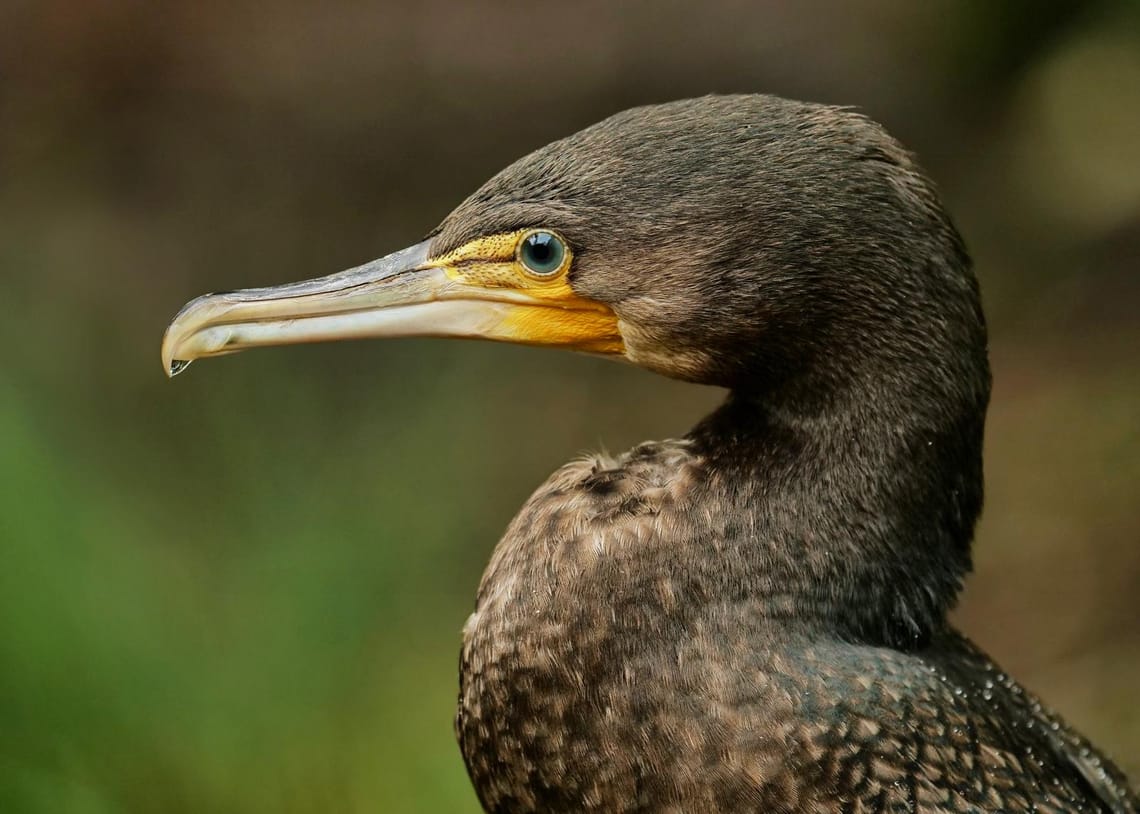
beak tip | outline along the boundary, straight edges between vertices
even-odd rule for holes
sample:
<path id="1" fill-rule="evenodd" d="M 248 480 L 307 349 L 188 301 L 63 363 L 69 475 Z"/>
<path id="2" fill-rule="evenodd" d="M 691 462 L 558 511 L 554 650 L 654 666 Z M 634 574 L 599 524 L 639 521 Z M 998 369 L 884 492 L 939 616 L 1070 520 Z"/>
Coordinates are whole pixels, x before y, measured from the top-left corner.
<path id="1" fill-rule="evenodd" d="M 172 340 L 171 333 L 172 324 L 163 337 L 161 352 L 162 363 L 164 372 L 168 378 L 172 378 L 183 370 L 189 365 L 190 361 L 175 358 L 175 344 Z"/>

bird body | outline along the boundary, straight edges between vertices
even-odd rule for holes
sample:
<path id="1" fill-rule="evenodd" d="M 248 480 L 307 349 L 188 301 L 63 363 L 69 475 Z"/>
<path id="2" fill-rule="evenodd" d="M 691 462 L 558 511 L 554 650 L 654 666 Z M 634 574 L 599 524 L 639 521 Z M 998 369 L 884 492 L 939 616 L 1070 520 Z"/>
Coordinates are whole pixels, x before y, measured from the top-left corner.
<path id="1" fill-rule="evenodd" d="M 990 386 L 985 323 L 969 257 L 933 186 L 901 145 L 856 111 L 760 96 L 707 97 L 627 111 L 528 155 L 485 183 L 420 244 L 365 266 L 306 283 L 199 298 L 180 312 L 164 340 L 163 363 L 174 373 L 192 359 L 259 345 L 361 336 L 447 335 L 565 347 L 626 360 L 664 374 L 728 389 L 726 403 L 681 439 L 644 444 L 616 458 L 590 455 L 560 468 L 527 502 L 494 551 L 463 635 L 456 731 L 475 789 L 488 812 L 733 812 L 1133 812 L 1140 804 L 1118 769 L 996 667 L 945 620 L 970 566 L 970 547 L 982 500 L 982 436 Z"/>
<path id="2" fill-rule="evenodd" d="M 691 440 L 642 445 L 617 459 L 590 457 L 565 466 L 543 485 L 511 524 L 482 581 L 476 611 L 465 626 L 456 730 L 473 780 L 488 811 L 957 812 L 1133 811 L 1134 802 L 1118 772 L 957 632 L 944 625 L 920 645 L 903 649 L 823 633 L 804 618 L 803 599 L 787 587 L 798 578 L 794 562 L 767 574 L 768 591 L 756 592 L 746 565 L 767 529 L 763 519 L 732 510 L 732 488 Z M 722 565 L 741 564 L 736 575 Z"/>

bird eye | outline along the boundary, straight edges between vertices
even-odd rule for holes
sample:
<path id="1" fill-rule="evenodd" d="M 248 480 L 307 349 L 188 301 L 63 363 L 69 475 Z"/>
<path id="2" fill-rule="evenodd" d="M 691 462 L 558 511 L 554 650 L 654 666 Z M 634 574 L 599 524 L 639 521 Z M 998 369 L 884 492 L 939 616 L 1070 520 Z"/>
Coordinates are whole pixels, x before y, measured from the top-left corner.
<path id="1" fill-rule="evenodd" d="M 528 271 L 539 276 L 550 276 L 562 269 L 567 253 L 566 245 L 561 238 L 551 232 L 539 230 L 529 233 L 520 242 L 518 248 L 518 258 Z"/>

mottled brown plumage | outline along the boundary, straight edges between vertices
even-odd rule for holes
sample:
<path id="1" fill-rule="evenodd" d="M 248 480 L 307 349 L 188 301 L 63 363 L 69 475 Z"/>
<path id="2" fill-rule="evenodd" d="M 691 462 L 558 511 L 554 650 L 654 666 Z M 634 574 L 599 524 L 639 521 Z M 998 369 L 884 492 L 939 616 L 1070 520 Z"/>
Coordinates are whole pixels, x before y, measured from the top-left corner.
<path id="1" fill-rule="evenodd" d="M 708 470 L 690 441 L 643 445 L 617 460 L 592 458 L 565 466 L 543 486 L 509 528 L 484 577 L 476 612 L 465 629 L 457 730 L 469 771 L 488 811 L 962 812 L 1133 811 L 1136 803 L 1117 769 L 957 633 L 943 626 L 919 647 L 900 649 L 808 632 L 798 600 L 775 584 L 770 592 L 708 590 L 716 563 L 692 563 L 693 538 L 706 536 L 710 556 L 738 559 L 732 548 L 752 542 L 754 518 L 711 515 L 737 487 Z"/>
<path id="2" fill-rule="evenodd" d="M 473 782 L 488 811 L 855 812 L 1136 811 L 1138 802 L 1120 771 L 946 624 L 945 614 L 956 598 L 981 502 L 981 437 L 989 386 L 984 324 L 969 260 L 932 187 L 905 152 L 875 124 L 850 111 L 754 96 L 714 97 L 629 111 L 518 161 L 463 203 L 436 232 L 432 252 L 443 252 L 476 235 L 535 224 L 560 230 L 577 252 L 573 289 L 614 307 L 633 360 L 669 375 L 729 387 L 729 402 L 682 440 L 645 444 L 619 457 L 581 459 L 557 471 L 524 506 L 494 553 L 464 632 L 457 732 Z"/>

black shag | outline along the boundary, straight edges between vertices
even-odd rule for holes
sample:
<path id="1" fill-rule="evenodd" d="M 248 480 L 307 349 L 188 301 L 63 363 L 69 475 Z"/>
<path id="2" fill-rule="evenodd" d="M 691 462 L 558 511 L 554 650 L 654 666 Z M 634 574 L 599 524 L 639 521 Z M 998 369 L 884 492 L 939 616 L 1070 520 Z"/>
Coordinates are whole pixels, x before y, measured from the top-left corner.
<path id="1" fill-rule="evenodd" d="M 419 244 L 361 267 L 308 282 L 201 297 L 185 307 L 166 332 L 162 361 L 172 375 L 193 359 L 264 345 L 377 336 L 460 336 L 564 347 L 623 359 L 669 376 L 728 388 L 726 403 L 681 439 L 643 444 L 620 456 L 579 459 L 557 471 L 524 506 L 493 553 L 463 637 L 456 732 L 479 799 L 492 812 L 915 812 L 1133 812 L 1139 803 L 1119 769 L 948 625 L 946 616 L 970 567 L 970 544 L 982 501 L 982 436 L 990 385 L 985 324 L 970 259 L 932 184 L 904 149 L 877 124 L 851 110 L 754 95 L 711 97 L 629 110 L 528 155 L 489 180 Z"/>

